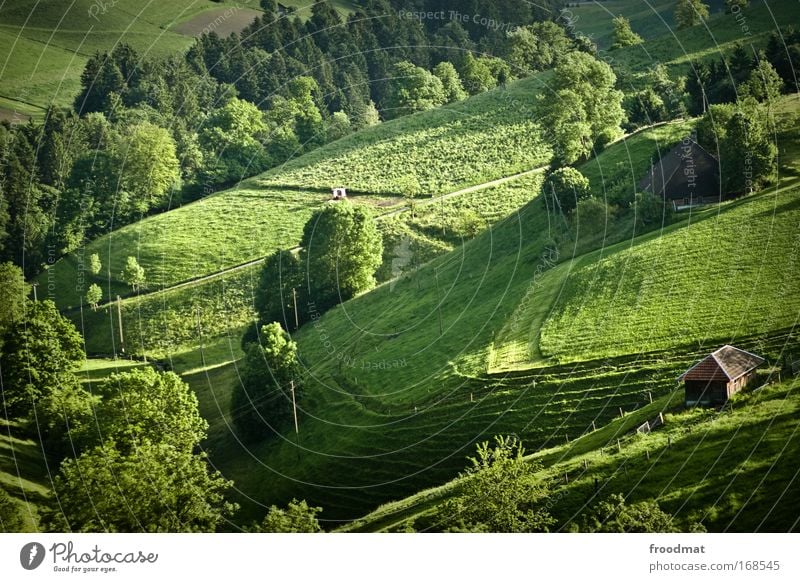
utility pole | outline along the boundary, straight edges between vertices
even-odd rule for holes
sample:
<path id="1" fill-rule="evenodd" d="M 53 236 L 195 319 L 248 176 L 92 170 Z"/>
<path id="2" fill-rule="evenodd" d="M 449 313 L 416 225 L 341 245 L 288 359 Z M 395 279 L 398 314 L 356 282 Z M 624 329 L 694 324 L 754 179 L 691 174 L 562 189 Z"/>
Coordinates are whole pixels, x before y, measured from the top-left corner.
<path id="1" fill-rule="evenodd" d="M 434 267 L 435 280 L 437 293 L 437 307 L 440 336 L 443 335 L 443 327 L 441 311 L 441 304 L 440 291 L 438 277 L 438 270 Z"/>
<path id="2" fill-rule="evenodd" d="M 117 307 L 118 321 L 120 341 L 120 349 L 122 354 L 126 353 L 125 352 L 124 343 L 124 339 L 122 323 L 121 300 L 120 296 L 117 294 Z"/>
<path id="3" fill-rule="evenodd" d="M 38 283 L 36 282 L 35 281 L 32 285 L 34 297 L 34 301 L 37 302 L 38 302 L 37 291 Z"/>
<path id="4" fill-rule="evenodd" d="M 294 421 L 296 433 L 299 435 L 299 428 L 298 424 L 297 411 L 295 393 L 295 389 L 294 382 L 292 379 L 290 384 L 291 388 L 291 391 L 293 410 Z"/>
<path id="5" fill-rule="evenodd" d="M 297 299 L 296 288 L 292 288 L 293 301 L 294 311 L 295 325 L 295 329 L 296 331 L 299 327 L 299 321 L 297 307 Z"/>

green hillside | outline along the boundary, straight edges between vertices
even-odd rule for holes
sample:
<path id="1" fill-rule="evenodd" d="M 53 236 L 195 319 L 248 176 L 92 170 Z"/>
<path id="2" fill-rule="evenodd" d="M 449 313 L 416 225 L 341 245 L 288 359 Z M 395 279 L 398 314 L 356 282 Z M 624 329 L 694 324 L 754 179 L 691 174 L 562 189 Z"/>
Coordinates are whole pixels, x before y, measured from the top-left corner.
<path id="1" fill-rule="evenodd" d="M 565 8 L 564 17 L 575 31 L 595 41 L 601 49 L 608 49 L 613 41 L 613 18 L 623 16 L 630 21 L 632 29 L 644 39 L 649 40 L 671 33 L 675 28 L 674 16 L 675 0 L 658 0 L 647 2 L 635 0 L 610 0 L 601 2 L 582 2 Z M 708 0 L 704 3 L 708 5 L 712 16 L 724 9 L 724 0 Z M 754 5 L 759 3 L 755 0 Z"/>
<path id="2" fill-rule="evenodd" d="M 114 231 L 56 264 L 41 278 L 51 278 L 59 289 L 55 299 L 62 308 L 76 307 L 81 299 L 76 289 L 82 257 L 98 252 L 105 267 L 109 268 L 112 293 L 127 292 L 119 278 L 127 256 L 136 255 L 147 274 L 151 291 L 265 256 L 276 249 L 292 247 L 299 242 L 303 225 L 314 209 L 330 199 L 330 188 L 344 183 L 353 201 L 383 208 L 400 203 L 404 195 L 432 196 L 449 192 L 541 166 L 549 161 L 549 149 L 542 144 L 530 113 L 537 88 L 546 81 L 547 75 L 539 75 L 460 103 L 381 124 L 325 146 L 228 190 Z M 107 288 L 110 282 L 105 274 L 96 281 Z"/>
<path id="3" fill-rule="evenodd" d="M 244 2 L 199 0 L 188 2 L 153 2 L 149 0 L 132 0 L 124 2 L 97 2 L 93 0 L 78 0 L 66 3 L 55 0 L 44 0 L 34 3 L 8 0 L 0 5 L 0 54 L 7 55 L 0 68 L 0 108 L 27 114 L 34 114 L 51 103 L 69 108 L 79 89 L 79 80 L 87 58 L 96 51 L 107 51 L 122 43 L 127 43 L 146 57 L 165 57 L 188 48 L 193 41 L 190 35 L 179 34 L 169 30 L 177 23 L 209 10 L 222 11 L 248 5 Z"/>
<path id="4" fill-rule="evenodd" d="M 494 433 L 516 433 L 534 451 L 589 432 L 593 420 L 599 428 L 623 411 L 632 411 L 673 390 L 676 376 L 710 347 L 720 342 L 737 342 L 777 360 L 786 339 L 780 331 L 796 323 L 799 272 L 797 263 L 786 259 L 768 280 L 752 278 L 768 257 L 790 257 L 800 217 L 796 176 L 789 175 L 793 160 L 782 166 L 787 178 L 781 188 L 693 213 L 679 214 L 676 224 L 639 236 L 628 221 L 612 222 L 601 238 L 590 232 L 575 240 L 557 223 L 552 223 L 538 198 L 484 234 L 394 282 L 344 304 L 296 334 L 303 362 L 313 379 L 301 415 L 300 451 L 290 434 L 244 451 L 226 432 L 212 435 L 212 456 L 246 494 L 260 500 L 287 500 L 299 494 L 326 508 L 326 519 L 349 519 L 362 507 L 401 493 L 419 490 L 457 472 L 475 441 Z M 690 309 L 671 307 L 672 317 L 693 317 L 695 335 L 684 335 L 668 329 L 661 332 L 645 310 L 638 315 L 655 328 L 661 341 L 648 345 L 637 332 L 639 325 L 627 320 L 601 334 L 590 323 L 561 332 L 565 346 L 529 372 L 486 375 L 487 366 L 502 353 L 509 322 L 525 320 L 531 310 L 561 322 L 562 304 L 590 300 L 573 290 L 590 291 L 573 282 L 584 272 L 594 274 L 594 286 L 624 287 L 637 281 L 641 267 L 632 274 L 605 266 L 634 253 L 646 253 L 654 245 L 661 245 L 660 259 L 648 262 L 648 306 L 670 306 L 677 277 L 702 277 L 706 289 L 728 289 L 733 268 L 748 282 L 744 296 L 764 308 L 746 307 L 719 293 L 696 293 Z M 677 129 L 664 125 L 612 146 L 593 164 L 616 160 L 627 150 L 635 173 L 650 158 L 642 154 L 674 142 Z M 612 322 L 629 314 L 629 296 L 620 302 L 600 303 L 592 311 L 577 309 L 583 318 L 599 312 Z M 670 248 L 708 250 L 708 261 L 696 259 L 696 266 L 671 263 Z M 553 240 L 558 241 L 559 264 L 551 269 L 540 267 Z M 221 401 L 219 381 L 212 385 L 198 375 L 192 383 Z M 602 347 L 584 350 L 580 338 L 601 338 Z M 214 379 L 235 382 L 235 369 L 217 371 Z M 775 287 L 782 285 L 789 300 L 776 304 Z M 711 232 L 721 241 L 719 254 L 707 243 Z M 515 328 L 538 338 L 537 324 Z M 258 514 L 257 506 L 242 499 L 246 515 Z M 600 249 L 585 254 L 572 251 L 595 244 Z M 521 319 L 515 314 L 518 304 L 526 312 Z M 664 311 L 656 311 L 652 319 L 664 318 Z M 606 296 L 598 293 L 590 298 L 599 302 Z M 534 288 L 535 298 L 522 301 Z M 720 268 L 708 269 L 712 259 Z"/>
<path id="5" fill-rule="evenodd" d="M 545 468 L 539 476 L 553 487 L 549 509 L 558 521 L 555 530 L 565 529 L 568 522 L 577 518 L 591 505 L 613 493 L 622 493 L 629 503 L 654 499 L 683 526 L 700 521 L 711 532 L 778 532 L 797 531 L 800 487 L 795 478 L 800 441 L 796 420 L 800 404 L 799 382 L 795 379 L 736 396 L 724 411 L 697 409 L 683 410 L 681 406 L 682 390 L 677 390 L 606 426 L 571 442 L 533 454 L 528 458 L 541 462 Z M 440 487 L 424 491 L 407 499 L 389 504 L 345 527 L 343 531 L 401 531 L 410 524 L 421 532 L 436 525 L 433 514 L 437 505 L 458 490 L 459 479 Z M 635 426 L 657 416 L 661 411 L 667 424 L 648 435 L 635 434 Z"/>

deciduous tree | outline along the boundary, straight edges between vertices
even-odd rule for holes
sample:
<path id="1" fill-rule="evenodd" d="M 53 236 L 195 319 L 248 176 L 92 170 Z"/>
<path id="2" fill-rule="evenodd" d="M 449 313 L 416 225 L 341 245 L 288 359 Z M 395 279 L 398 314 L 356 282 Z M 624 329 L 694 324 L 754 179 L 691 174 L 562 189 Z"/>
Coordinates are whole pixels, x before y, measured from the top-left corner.
<path id="1" fill-rule="evenodd" d="M 701 0 L 678 0 L 676 6 L 674 16 L 678 29 L 688 28 L 696 25 L 703 21 L 708 19 L 709 15 L 708 5 L 704 4 Z"/>
<path id="2" fill-rule="evenodd" d="M 437 515 L 439 519 L 438 527 L 455 531 L 476 531 L 514 533 L 546 531 L 555 521 L 546 510 L 539 506 L 549 493 L 549 486 L 536 476 L 541 467 L 524 459 L 524 447 L 514 439 L 509 437 L 496 437 L 493 447 L 488 441 L 478 444 L 476 456 L 469 459 L 471 464 L 462 476 L 461 493 L 444 504 Z"/>
<path id="3" fill-rule="evenodd" d="M 300 501 L 293 499 L 285 509 L 272 505 L 261 523 L 253 527 L 250 531 L 269 533 L 318 533 L 323 532 L 316 515 L 323 510 L 319 507 L 309 506 L 305 500 Z"/>
<path id="4" fill-rule="evenodd" d="M 45 522 L 51 531 L 97 532 L 214 532 L 237 507 L 226 501 L 225 494 L 232 484 L 215 471 L 211 471 L 203 455 L 196 455 L 163 442 L 155 443 L 143 439 L 129 454 L 123 454 L 111 439 L 100 446 L 94 447 L 77 457 L 65 460 L 61 465 L 59 473 L 54 480 L 54 490 L 59 500 L 58 510 L 46 515 Z"/>
<path id="5" fill-rule="evenodd" d="M 93 310 L 96 310 L 98 305 L 102 299 L 102 290 L 100 286 L 96 284 L 91 284 L 88 289 L 85 297 L 87 302 Z"/>
<path id="6" fill-rule="evenodd" d="M 644 41 L 642 38 L 632 30 L 629 20 L 623 16 L 618 16 L 613 19 L 614 32 L 613 35 L 613 42 L 611 46 L 612 50 L 640 44 Z"/>
<path id="7" fill-rule="evenodd" d="M 548 200 L 548 206 L 551 211 L 567 213 L 575 209 L 579 201 L 589 197 L 591 193 L 588 179 L 576 169 L 571 167 L 564 167 L 551 172 L 545 180 L 542 186 L 543 192 Z"/>
<path id="8" fill-rule="evenodd" d="M 254 442 L 273 435 L 283 428 L 286 422 L 292 416 L 292 405 L 291 382 L 294 381 L 295 401 L 301 397 L 301 387 L 297 354 L 297 345 L 278 323 L 274 322 L 262 327 L 257 341 L 247 345 L 239 381 L 234 387 L 231 402 L 231 416 L 240 436 L 247 441 Z"/>
<path id="9" fill-rule="evenodd" d="M 125 267 L 121 274 L 122 279 L 130 286 L 134 292 L 139 291 L 145 283 L 145 272 L 144 268 L 140 266 L 135 256 L 129 256 L 126 261 Z"/>
<path id="10" fill-rule="evenodd" d="M 382 238 L 372 217 L 362 206 L 356 207 L 347 201 L 327 205 L 321 210 L 317 211 L 305 225 L 301 244 L 300 263 L 306 271 L 306 278 L 310 295 L 309 300 L 315 303 L 318 310 L 323 311 L 375 286 L 375 272 L 380 265 L 383 249 Z"/>

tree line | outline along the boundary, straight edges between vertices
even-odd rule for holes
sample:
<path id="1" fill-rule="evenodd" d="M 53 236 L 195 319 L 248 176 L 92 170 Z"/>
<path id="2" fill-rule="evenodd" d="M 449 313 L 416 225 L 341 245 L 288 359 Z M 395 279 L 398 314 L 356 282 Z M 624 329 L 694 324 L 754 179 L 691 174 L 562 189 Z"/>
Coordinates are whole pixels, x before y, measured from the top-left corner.
<path id="1" fill-rule="evenodd" d="M 403 18 L 407 2 L 380 0 L 366 1 L 345 19 L 326 1 L 315 3 L 306 22 L 290 10 L 285 15 L 272 0 L 261 1 L 262 14 L 240 33 L 223 38 L 212 32 L 202 35 L 187 52 L 164 59 L 148 58 L 124 43 L 88 59 L 72 109 L 47 108 L 43 122 L 14 127 L 4 122 L 0 128 L 0 258 L 22 266 L 27 277 L 88 241 L 149 214 L 201 197 L 354 131 L 394 117 L 455 101 L 552 65 L 571 48 L 571 40 L 560 26 L 545 20 L 547 11 L 509 0 L 458 2 L 428 0 L 425 9 L 491 17 L 514 28 L 495 29 L 455 17 L 432 21 Z"/>

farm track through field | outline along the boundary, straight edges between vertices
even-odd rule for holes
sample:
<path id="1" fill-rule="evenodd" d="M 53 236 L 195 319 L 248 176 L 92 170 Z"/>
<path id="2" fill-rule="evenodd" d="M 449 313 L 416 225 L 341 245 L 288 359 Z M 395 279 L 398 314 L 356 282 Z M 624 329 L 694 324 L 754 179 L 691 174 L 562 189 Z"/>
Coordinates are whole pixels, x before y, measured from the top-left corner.
<path id="1" fill-rule="evenodd" d="M 250 261 L 195 278 L 186 280 L 171 286 L 145 293 L 122 295 L 123 302 L 136 298 L 152 297 L 187 287 L 203 284 L 214 279 L 228 275 L 259 264 L 265 261 L 267 257 L 261 257 Z M 549 166 L 545 165 L 493 180 L 430 198 L 415 201 L 417 209 L 421 206 L 426 206 L 475 192 L 492 188 L 520 178 L 545 171 Z M 658 122 L 638 129 L 617 139 L 613 143 L 632 137 L 640 132 L 670 123 L 679 123 L 683 120 Z M 408 207 L 403 207 L 383 213 L 376 217 L 376 220 L 385 220 L 409 211 Z M 289 249 L 289 252 L 296 253 L 301 249 L 298 245 Z M 110 306 L 115 301 L 109 301 L 98 306 L 98 308 Z"/>
<path id="2" fill-rule="evenodd" d="M 262 263 L 267 257 L 265 256 L 202 276 L 186 280 L 168 287 L 144 293 L 120 295 L 124 302 L 136 298 L 148 297 L 148 298 L 183 288 L 202 284 L 214 279 L 225 276 Z M 471 186 L 426 199 L 415 201 L 416 208 L 433 204 L 464 195 L 492 188 L 527 176 L 545 171 L 550 165 L 544 165 L 487 182 Z M 681 119 L 667 122 L 660 122 L 640 128 L 617 139 L 613 143 L 632 137 L 643 131 L 666 124 L 683 122 Z M 376 220 L 383 220 L 397 216 L 410 210 L 408 207 L 402 207 L 376 216 Z M 98 308 L 107 307 L 116 301 L 112 300 L 99 305 Z M 300 251 L 300 246 L 296 246 L 287 250 L 294 253 Z M 80 308 L 73 308 L 65 313 L 76 312 Z"/>
<path id="3" fill-rule="evenodd" d="M 262 263 L 268 257 L 262 257 L 203 276 L 187 280 L 165 288 L 145 293 L 120 295 L 122 299 L 126 301 L 136 298 L 155 296 L 187 287 L 201 284 Z M 491 188 L 504 183 L 536 173 L 544 171 L 548 166 L 542 166 L 536 168 L 445 194 L 416 202 L 417 208 L 446 200 L 455 197 Z M 375 220 L 384 220 L 409 211 L 407 206 L 378 215 Z M 287 250 L 295 254 L 302 248 L 298 245 Z M 106 307 L 116 302 L 112 300 L 99 305 L 98 308 Z M 77 307 L 67 312 L 78 311 Z"/>

